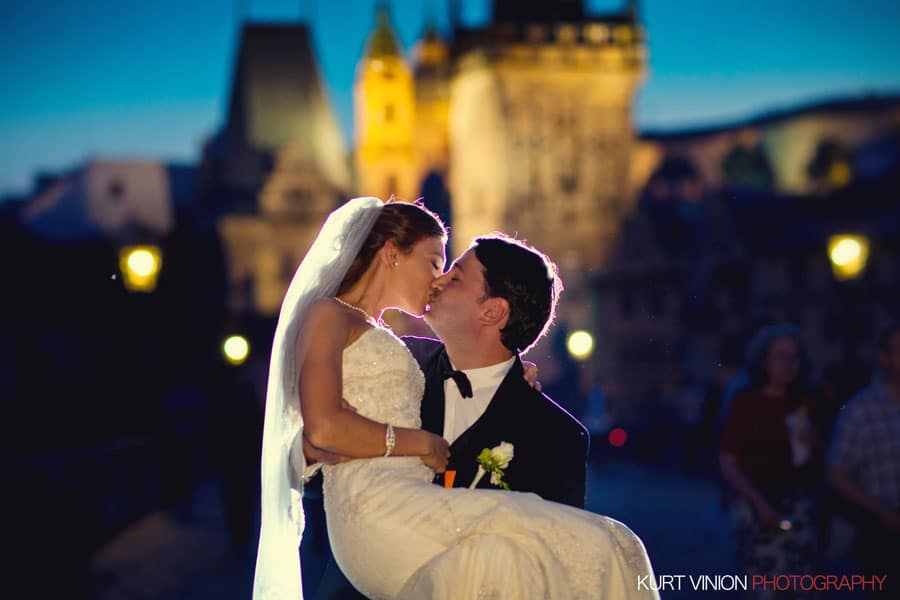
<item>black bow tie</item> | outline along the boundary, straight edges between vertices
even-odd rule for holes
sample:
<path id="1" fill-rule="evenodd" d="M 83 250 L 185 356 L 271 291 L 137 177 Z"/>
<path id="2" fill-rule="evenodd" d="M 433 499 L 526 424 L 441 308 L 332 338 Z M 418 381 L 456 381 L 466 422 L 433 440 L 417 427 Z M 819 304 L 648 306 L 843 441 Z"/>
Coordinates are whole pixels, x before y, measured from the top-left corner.
<path id="1" fill-rule="evenodd" d="M 442 382 L 448 378 L 452 378 L 455 382 L 463 398 L 469 398 L 473 397 L 473 393 L 471 384 L 466 374 L 461 371 L 453 369 L 446 352 L 442 352 L 439 362 L 439 372 Z"/>

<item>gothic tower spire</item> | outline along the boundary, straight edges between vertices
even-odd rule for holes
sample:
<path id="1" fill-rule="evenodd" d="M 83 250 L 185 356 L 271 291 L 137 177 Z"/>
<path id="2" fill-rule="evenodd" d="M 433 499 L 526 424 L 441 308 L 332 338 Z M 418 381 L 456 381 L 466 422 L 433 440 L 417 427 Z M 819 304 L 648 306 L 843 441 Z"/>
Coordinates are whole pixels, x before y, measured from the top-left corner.
<path id="1" fill-rule="evenodd" d="M 355 161 L 358 191 L 362 194 L 379 196 L 386 199 L 394 194 L 405 199 L 415 199 L 417 190 L 414 162 L 414 137 L 415 107 L 413 77 L 393 28 L 388 7 L 385 2 L 379 2 L 376 9 L 376 23 L 358 67 L 354 88 L 355 124 Z"/>

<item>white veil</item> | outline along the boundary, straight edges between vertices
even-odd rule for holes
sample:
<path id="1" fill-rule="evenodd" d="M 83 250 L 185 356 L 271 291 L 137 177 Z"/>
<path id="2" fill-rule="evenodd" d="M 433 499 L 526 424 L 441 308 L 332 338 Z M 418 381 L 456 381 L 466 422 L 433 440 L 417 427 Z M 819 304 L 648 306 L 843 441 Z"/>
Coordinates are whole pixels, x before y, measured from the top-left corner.
<path id="1" fill-rule="evenodd" d="M 301 357 L 295 356 L 301 324 L 309 307 L 316 300 L 334 295 L 384 206 L 382 201 L 373 197 L 351 199 L 330 214 L 294 275 L 282 303 L 273 343 L 267 385 L 261 468 L 261 526 L 253 590 L 253 600 L 298 600 L 303 597 L 298 549 L 304 526 L 302 503 L 302 475 L 305 465 L 302 449 L 302 419 L 299 406 L 298 379 Z"/>

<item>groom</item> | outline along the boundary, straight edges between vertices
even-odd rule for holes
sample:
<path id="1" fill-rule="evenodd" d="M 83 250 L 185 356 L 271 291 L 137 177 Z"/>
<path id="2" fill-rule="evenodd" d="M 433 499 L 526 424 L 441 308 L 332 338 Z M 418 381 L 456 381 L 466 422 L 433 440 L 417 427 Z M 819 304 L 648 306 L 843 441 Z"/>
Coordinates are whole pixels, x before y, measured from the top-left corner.
<path id="1" fill-rule="evenodd" d="M 422 427 L 449 440 L 451 455 L 446 474 L 435 476 L 436 483 L 458 487 L 469 486 L 477 472 L 476 458 L 483 448 L 492 448 L 505 441 L 513 444 L 515 454 L 503 476 L 511 490 L 538 493 L 542 498 L 583 508 L 585 492 L 586 462 L 590 434 L 574 417 L 526 382 L 519 354 L 531 348 L 549 330 L 562 286 L 554 265 L 545 255 L 517 240 L 498 233 L 478 238 L 435 283 L 425 320 L 442 341 L 411 337 L 403 338 L 425 374 L 425 390 L 421 408 Z M 360 598 L 340 572 L 332 558 L 315 598 Z M 484 477 L 477 487 L 492 488 L 489 478 Z"/>
<path id="2" fill-rule="evenodd" d="M 585 491 L 585 461 L 589 440 L 588 432 L 578 421 L 550 399 L 531 388 L 523 378 L 523 367 L 519 355 L 532 347 L 550 327 L 561 287 L 554 265 L 541 253 L 512 238 L 498 234 L 477 238 L 442 277 L 437 280 L 425 320 L 442 341 L 418 338 L 404 339 L 427 377 L 421 412 L 423 428 L 442 435 L 450 443 L 451 458 L 446 470 L 455 471 L 454 486 L 468 486 L 475 476 L 478 464 L 476 458 L 483 448 L 491 448 L 505 441 L 514 444 L 515 456 L 503 475 L 511 490 L 535 492 L 545 499 L 583 508 Z M 493 487 L 486 477 L 477 487 Z"/>

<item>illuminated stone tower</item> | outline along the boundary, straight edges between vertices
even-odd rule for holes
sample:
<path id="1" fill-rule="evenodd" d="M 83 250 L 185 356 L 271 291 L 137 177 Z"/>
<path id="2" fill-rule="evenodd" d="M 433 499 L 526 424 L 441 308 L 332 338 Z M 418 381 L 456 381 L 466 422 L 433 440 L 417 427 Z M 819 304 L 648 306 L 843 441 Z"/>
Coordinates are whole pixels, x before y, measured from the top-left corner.
<path id="1" fill-rule="evenodd" d="M 386 199 L 392 194 L 404 199 L 413 200 L 418 194 L 418 184 L 414 138 L 415 116 L 415 98 L 412 73 L 404 59 L 402 51 L 392 28 L 387 7 L 381 4 L 378 9 L 376 27 L 369 40 L 365 55 L 358 65 L 354 93 L 356 189 L 359 194 L 376 196 Z"/>
<path id="2" fill-rule="evenodd" d="M 601 16 L 585 15 L 580 1 L 495 0 L 493 24 L 481 31 L 456 31 L 449 131 L 450 147 L 450 188 L 453 195 L 455 253 L 474 236 L 495 229 L 517 233 L 553 256 L 566 274 L 600 269 L 607 263 L 624 215 L 630 207 L 629 177 L 634 139 L 632 112 L 633 96 L 644 75 L 645 49 L 633 2 L 617 13 Z"/>
<path id="3" fill-rule="evenodd" d="M 226 125 L 207 150 L 205 165 L 212 181 L 206 195 L 225 205 L 217 224 L 224 243 L 229 272 L 228 306 L 231 313 L 275 316 L 294 271 L 328 213 L 348 196 L 350 181 L 345 144 L 319 72 L 309 29 L 304 24 L 247 24 L 243 27 Z"/>
<path id="4" fill-rule="evenodd" d="M 419 185 L 430 172 L 445 174 L 449 160 L 449 145 L 448 134 L 450 103 L 450 67 L 449 48 L 439 35 L 433 26 L 429 26 L 413 51 L 415 91 L 415 146 L 417 165 L 417 177 Z"/>

